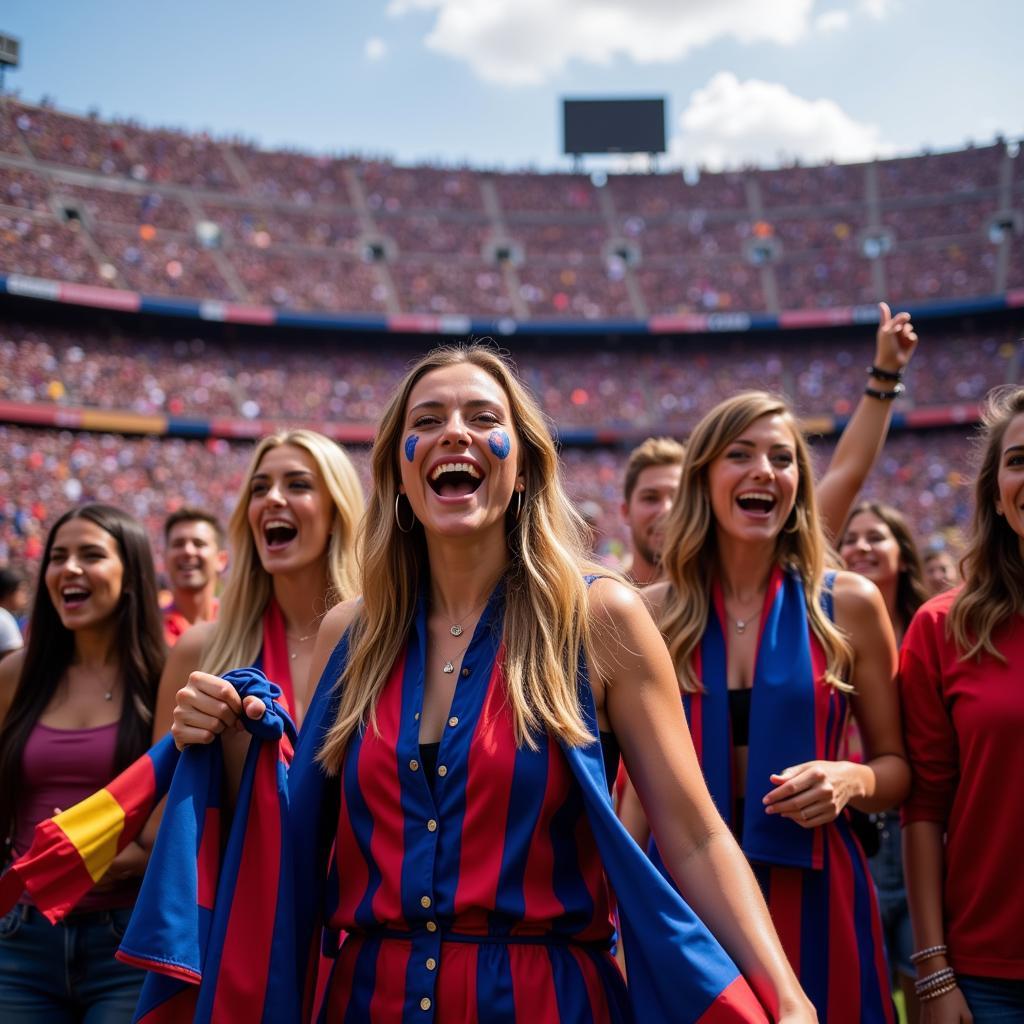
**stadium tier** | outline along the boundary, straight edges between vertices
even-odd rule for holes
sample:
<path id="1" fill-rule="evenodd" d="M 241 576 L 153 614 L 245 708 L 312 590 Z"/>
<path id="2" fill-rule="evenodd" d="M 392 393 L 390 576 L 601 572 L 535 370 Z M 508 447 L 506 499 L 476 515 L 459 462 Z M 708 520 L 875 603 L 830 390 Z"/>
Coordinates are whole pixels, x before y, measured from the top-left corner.
<path id="1" fill-rule="evenodd" d="M 438 167 L 397 167 L 384 162 L 265 151 L 235 142 L 83 117 L 0 99 L 0 270 L 4 289 L 124 308 L 152 308 L 164 300 L 191 300 L 184 312 L 216 319 L 280 322 L 304 314 L 363 318 L 380 329 L 459 333 L 489 325 L 505 332 L 579 324 L 648 332 L 855 322 L 881 297 L 914 309 L 984 300 L 978 309 L 1024 305 L 1024 162 L 1004 143 L 939 154 L 851 165 L 703 174 L 692 184 L 679 174 L 611 175 L 605 181 L 579 174 L 501 173 Z"/>
<path id="2" fill-rule="evenodd" d="M 0 450 L 6 454 L 0 465 L 0 563 L 9 561 L 34 574 L 48 526 L 68 507 L 81 501 L 96 500 L 115 503 L 138 516 L 146 525 L 159 553 L 161 524 L 169 511 L 186 503 L 212 508 L 227 520 L 236 498 L 253 445 L 213 438 L 203 441 L 0 425 Z M 892 436 L 864 494 L 896 504 L 907 514 L 922 541 L 956 533 L 969 516 L 968 427 L 926 432 L 905 432 Z M 614 564 L 625 554 L 628 535 L 619 513 L 627 450 L 620 448 L 590 449 L 567 447 L 562 450 L 563 469 L 570 494 L 588 514 L 594 514 L 598 551 Z M 368 448 L 357 446 L 348 448 L 364 481 L 368 485 Z M 822 443 L 814 448 L 819 465 L 826 464 L 831 446 Z"/>
<path id="3" fill-rule="evenodd" d="M 0 103 L 0 423 L 0 562 L 32 563 L 49 522 L 70 503 L 91 499 L 116 501 L 142 517 L 156 538 L 164 514 L 184 502 L 230 511 L 253 438 L 284 424 L 309 424 L 349 443 L 365 480 L 368 444 L 384 404 L 410 359 L 440 338 L 486 332 L 505 338 L 563 442 L 562 457 L 572 494 L 596 519 L 599 549 L 614 562 L 627 539 L 618 511 L 628 446 L 648 434 L 686 434 L 701 413 L 738 388 L 769 387 L 790 395 L 810 432 L 835 436 L 861 394 L 879 297 L 928 321 L 885 452 L 866 490 L 904 508 L 923 540 L 958 529 L 970 512 L 967 437 L 987 389 L 1021 379 L 1019 307 L 1024 307 L 1024 162 L 1005 144 L 868 164 L 704 174 L 692 183 L 679 174 L 611 175 L 606 181 L 578 174 L 502 173 L 264 151 L 241 143 L 112 123 L 2 99 Z M 826 459 L 830 440 L 816 444 L 817 458 Z"/>

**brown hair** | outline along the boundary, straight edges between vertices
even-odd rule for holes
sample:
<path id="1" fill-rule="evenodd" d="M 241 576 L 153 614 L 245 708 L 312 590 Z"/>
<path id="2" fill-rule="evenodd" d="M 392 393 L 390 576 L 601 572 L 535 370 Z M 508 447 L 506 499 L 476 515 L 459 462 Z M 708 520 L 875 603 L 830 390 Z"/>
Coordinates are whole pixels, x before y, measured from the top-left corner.
<path id="1" fill-rule="evenodd" d="M 767 392 L 743 392 L 716 405 L 696 425 L 688 441 L 678 497 L 668 516 L 662 562 L 670 588 L 659 623 L 668 645 L 683 691 L 698 692 L 702 685 L 693 668 L 692 657 L 706 629 L 710 602 L 710 582 L 716 567 L 715 521 L 707 483 L 709 465 L 756 420 L 773 415 L 781 416 L 793 434 L 799 478 L 794 508 L 777 541 L 776 558 L 778 565 L 796 570 L 802 579 L 810 627 L 824 649 L 827 667 L 826 680 L 839 689 L 851 690 L 847 683 L 854 655 L 847 639 L 823 611 L 821 604 L 824 569 L 839 561 L 828 546 L 818 515 L 809 448 L 785 399 Z"/>
<path id="2" fill-rule="evenodd" d="M 947 627 L 963 659 L 979 657 L 984 650 L 1005 664 L 1006 658 L 991 641 L 994 630 L 1024 607 L 1024 557 L 1022 553 L 1022 539 L 996 510 L 998 495 L 998 475 L 1005 433 L 1012 420 L 1024 412 L 1024 387 L 1008 386 L 990 391 L 983 410 L 981 430 L 977 440 L 977 454 L 980 463 L 975 486 L 975 504 L 968 546 L 960 565 L 964 583 L 950 610 Z"/>
<path id="3" fill-rule="evenodd" d="M 629 456 L 625 472 L 624 491 L 624 500 L 628 504 L 635 489 L 639 476 L 644 470 L 653 466 L 682 465 L 686 450 L 683 444 L 672 438 L 664 437 L 650 437 L 633 449 Z"/>
<path id="4" fill-rule="evenodd" d="M 896 609 L 900 627 L 905 630 L 919 607 L 929 598 L 929 591 L 924 581 L 923 562 L 909 525 L 905 517 L 894 506 L 872 501 L 862 501 L 851 510 L 839 535 L 840 546 L 852 520 L 859 514 L 868 513 L 875 516 L 887 526 L 898 545 L 901 565 L 898 574 Z"/>
<path id="5" fill-rule="evenodd" d="M 225 539 L 225 530 L 220 520 L 213 513 L 194 507 L 184 506 L 169 514 L 164 522 L 163 529 L 164 540 L 167 541 L 174 526 L 183 522 L 203 522 L 208 524 L 213 528 L 219 547 L 223 547 Z"/>

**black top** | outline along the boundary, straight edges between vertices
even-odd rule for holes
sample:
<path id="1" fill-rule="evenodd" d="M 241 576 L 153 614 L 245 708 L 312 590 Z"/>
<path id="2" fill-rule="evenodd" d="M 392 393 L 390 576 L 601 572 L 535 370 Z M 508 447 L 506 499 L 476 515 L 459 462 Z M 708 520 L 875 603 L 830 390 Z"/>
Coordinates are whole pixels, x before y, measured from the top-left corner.
<path id="1" fill-rule="evenodd" d="M 732 731 L 733 746 L 745 747 L 749 745 L 749 729 L 751 705 L 751 688 L 728 690 L 728 698 L 729 712 Z"/>

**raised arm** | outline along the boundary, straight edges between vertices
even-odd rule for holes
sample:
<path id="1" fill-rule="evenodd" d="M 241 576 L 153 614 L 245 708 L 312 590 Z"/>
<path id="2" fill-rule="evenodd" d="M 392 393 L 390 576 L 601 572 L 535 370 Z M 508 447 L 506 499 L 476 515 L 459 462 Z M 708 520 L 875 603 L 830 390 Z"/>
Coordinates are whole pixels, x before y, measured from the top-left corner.
<path id="1" fill-rule="evenodd" d="M 732 957 L 775 1021 L 810 1022 L 816 1018 L 783 952 L 757 883 L 740 849 L 714 807 L 706 787 L 691 742 L 670 657 L 661 636 L 641 598 L 616 581 L 606 579 L 595 581 L 590 591 L 597 639 L 594 659 L 601 677 L 593 682 L 599 717 L 615 731 L 631 779 L 651 825 L 663 859 L 680 891 Z"/>
<path id="2" fill-rule="evenodd" d="M 838 442 L 829 465 L 817 487 L 819 509 L 826 532 L 834 540 L 883 447 L 888 432 L 895 400 L 875 397 L 865 393 L 860 399 Z M 918 339 L 908 313 L 902 311 L 893 316 L 887 304 L 881 301 L 873 368 L 887 374 L 901 374 L 915 350 Z M 892 392 L 897 381 L 869 375 L 867 383 L 869 389 L 884 393 Z"/>

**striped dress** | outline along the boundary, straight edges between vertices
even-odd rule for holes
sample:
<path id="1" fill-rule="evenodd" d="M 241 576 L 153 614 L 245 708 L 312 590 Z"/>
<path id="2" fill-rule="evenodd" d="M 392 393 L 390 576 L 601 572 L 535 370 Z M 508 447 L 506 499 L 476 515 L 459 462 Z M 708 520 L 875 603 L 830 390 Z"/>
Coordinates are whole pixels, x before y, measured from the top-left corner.
<path id="1" fill-rule="evenodd" d="M 340 805 L 331 884 L 337 896 L 327 920 L 332 928 L 346 933 L 318 1019 L 333 1022 L 453 1022 L 598 1024 L 631 1020 L 623 979 L 609 951 L 613 937 L 608 889 L 581 792 L 560 746 L 546 735 L 536 736 L 537 749 L 517 748 L 501 668 L 501 602 L 492 598 L 467 650 L 439 750 L 432 788 L 426 779 L 419 748 L 419 720 L 423 699 L 425 619 L 422 614 L 387 682 L 377 709 L 378 735 L 370 727 L 350 742 L 340 774 Z"/>
<path id="2" fill-rule="evenodd" d="M 825 682 L 826 662 L 824 651 L 809 629 L 801 581 L 794 573 L 776 570 L 770 582 L 762 615 L 752 695 L 747 779 L 736 779 L 726 683 L 726 645 L 721 623 L 727 621 L 719 590 L 715 588 L 707 629 L 695 663 L 705 691 L 686 695 L 685 705 L 696 752 L 719 811 L 737 834 L 759 882 L 786 954 L 821 1021 L 830 1024 L 893 1024 L 895 1017 L 889 988 L 881 921 L 874 887 L 864 854 L 844 813 L 830 825 L 808 830 L 780 816 L 765 815 L 760 799 L 771 787 L 768 775 L 810 760 L 838 760 L 849 707 L 845 694 Z M 831 597 L 826 591 L 825 607 L 831 617 Z"/>

